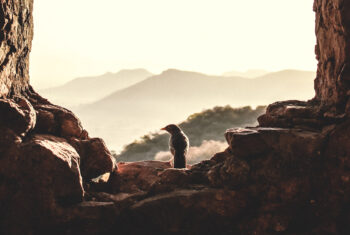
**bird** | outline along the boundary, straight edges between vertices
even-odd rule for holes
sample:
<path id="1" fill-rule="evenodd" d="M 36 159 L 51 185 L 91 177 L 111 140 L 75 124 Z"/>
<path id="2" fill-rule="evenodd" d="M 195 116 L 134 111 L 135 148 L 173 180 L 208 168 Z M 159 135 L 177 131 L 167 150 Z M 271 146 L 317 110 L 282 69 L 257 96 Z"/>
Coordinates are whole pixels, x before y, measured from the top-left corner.
<path id="1" fill-rule="evenodd" d="M 185 134 L 180 128 L 180 127 L 174 124 L 170 124 L 163 128 L 160 129 L 166 131 L 171 135 L 169 139 L 169 147 L 170 151 L 174 157 L 174 168 L 186 168 L 186 157 L 189 147 L 189 140 L 187 136 Z"/>

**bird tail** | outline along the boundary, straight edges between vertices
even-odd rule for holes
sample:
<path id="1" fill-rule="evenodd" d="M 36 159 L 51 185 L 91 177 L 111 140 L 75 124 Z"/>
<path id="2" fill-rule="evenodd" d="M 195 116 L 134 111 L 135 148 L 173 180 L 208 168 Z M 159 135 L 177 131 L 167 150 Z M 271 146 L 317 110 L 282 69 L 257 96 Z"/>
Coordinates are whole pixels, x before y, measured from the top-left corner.
<path id="1" fill-rule="evenodd" d="M 174 168 L 186 168 L 186 159 L 185 154 L 184 152 L 180 152 L 176 151 L 174 155 Z"/>

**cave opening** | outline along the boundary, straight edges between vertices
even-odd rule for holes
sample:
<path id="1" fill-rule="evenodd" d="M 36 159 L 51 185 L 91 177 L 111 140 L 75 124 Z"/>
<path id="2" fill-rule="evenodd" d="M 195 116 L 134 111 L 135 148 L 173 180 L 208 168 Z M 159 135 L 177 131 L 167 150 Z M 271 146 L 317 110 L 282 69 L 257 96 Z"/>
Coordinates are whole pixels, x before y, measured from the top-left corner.
<path id="1" fill-rule="evenodd" d="M 170 156 L 165 153 L 167 144 L 164 137 L 160 138 L 158 132 L 160 128 L 172 123 L 184 123 L 187 119 L 207 110 L 203 115 L 212 115 L 206 122 L 199 123 L 199 117 L 191 120 L 192 126 L 184 124 L 191 137 L 195 152 L 202 156 L 206 151 L 208 156 L 224 147 L 224 138 L 221 133 L 227 128 L 257 125 L 256 118 L 265 111 L 261 107 L 278 100 L 298 99 L 303 100 L 311 99 L 314 95 L 313 83 L 316 65 L 313 50 L 315 42 L 314 27 L 314 15 L 311 10 L 313 1 L 297 2 L 289 1 L 281 3 L 274 1 L 241 3 L 237 1 L 225 1 L 200 3 L 196 1 L 172 3 L 155 0 L 148 3 L 137 1 L 126 3 L 106 1 L 105 4 L 81 3 L 76 2 L 67 10 L 63 1 L 53 12 L 52 5 L 42 0 L 37 0 L 34 6 L 35 34 L 31 59 L 31 82 L 35 89 L 54 103 L 67 107 L 77 114 L 92 136 L 102 136 L 109 148 L 117 155 L 126 150 L 125 146 L 135 149 L 136 144 L 153 141 L 152 151 L 146 151 L 147 145 L 137 147 L 141 150 L 132 153 L 138 161 L 147 152 L 143 159 L 152 159 L 159 153 L 156 159 L 165 159 Z M 209 122 L 223 124 L 207 128 Z M 120 159 L 131 160 L 130 153 Z M 293 11 L 299 11 L 299 17 L 295 19 Z M 210 133 L 204 135 L 194 129 Z M 77 10 L 84 4 L 84 11 Z M 241 108 L 250 105 L 253 109 Z M 65 12 L 65 18 L 61 17 L 61 12 Z M 225 108 L 228 104 L 234 109 Z M 214 110 L 217 105 L 222 107 Z M 225 117 L 218 120 L 220 115 Z M 157 150 L 156 145 L 162 146 Z"/>

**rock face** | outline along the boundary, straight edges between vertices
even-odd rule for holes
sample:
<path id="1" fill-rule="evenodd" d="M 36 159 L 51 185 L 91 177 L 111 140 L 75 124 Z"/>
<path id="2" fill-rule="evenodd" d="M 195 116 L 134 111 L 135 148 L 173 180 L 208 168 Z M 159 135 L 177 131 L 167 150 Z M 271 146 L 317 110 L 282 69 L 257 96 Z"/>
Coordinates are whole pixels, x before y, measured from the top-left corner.
<path id="1" fill-rule="evenodd" d="M 259 119 L 259 127 L 240 129 L 229 129 L 225 134 L 228 146 L 225 151 L 187 169 L 173 169 L 169 162 L 149 162 L 119 163 L 119 168 L 115 167 L 114 161 L 100 138 L 91 139 L 74 114 L 68 110 L 52 104 L 35 93 L 28 84 L 28 57 L 32 35 L 31 1 L 27 0 L 1 1 L 0 8 L 1 43 L 0 70 L 0 165 L 0 234 L 107 234 L 116 232 L 122 234 L 340 234 L 348 234 L 350 230 L 350 161 L 349 76 L 349 58 L 350 3 L 344 0 L 315 0 L 317 46 L 316 55 L 319 62 L 315 85 L 316 97 L 308 102 L 292 100 L 271 104 Z M 99 180 L 92 179 L 106 172 Z"/>
<path id="2" fill-rule="evenodd" d="M 78 118 L 68 110 L 52 104 L 34 92 L 29 83 L 29 56 L 33 34 L 33 23 L 32 16 L 33 0 L 11 0 L 0 2 L 0 134 L 0 210 L 2 215 L 0 219 L 0 234 L 27 234 L 38 233 L 44 228 L 52 226 L 54 222 L 60 220 L 59 211 L 66 207 L 83 201 L 85 193 L 84 185 L 95 177 L 114 170 L 115 166 L 114 160 L 101 139 L 91 139 L 83 128 Z"/>
<path id="3" fill-rule="evenodd" d="M 2 0 L 0 6 L 0 82 L 0 97 L 6 97 L 11 94 L 15 94 L 16 95 L 28 88 L 29 82 L 29 54 L 31 49 L 33 34 L 33 19 L 32 14 L 33 4 L 33 0 L 10 0 L 6 1 Z"/>
<path id="4" fill-rule="evenodd" d="M 22 233 L 26 231 L 35 231 L 34 226 L 46 226 L 57 218 L 57 212 L 60 208 L 83 201 L 84 195 L 84 185 L 93 178 L 115 169 L 115 162 L 101 139 L 90 139 L 86 131 L 82 128 L 79 120 L 68 110 L 51 104 L 28 88 L 20 97 L 0 99 L 0 128 L 1 132 L 0 143 L 0 182 L 1 187 L 0 200 L 0 206 L 3 216 L 0 220 L 0 231 L 8 233 Z"/>
<path id="5" fill-rule="evenodd" d="M 319 102 L 322 108 L 334 112 L 340 112 L 349 111 L 348 95 L 350 77 L 349 56 L 349 33 L 350 19 L 348 11 L 350 7 L 350 3 L 347 1 L 331 0 L 315 0 L 314 5 L 314 10 L 316 13 L 316 26 L 317 44 L 315 50 L 317 58 L 319 62 L 315 84 L 316 95 L 315 100 Z"/>

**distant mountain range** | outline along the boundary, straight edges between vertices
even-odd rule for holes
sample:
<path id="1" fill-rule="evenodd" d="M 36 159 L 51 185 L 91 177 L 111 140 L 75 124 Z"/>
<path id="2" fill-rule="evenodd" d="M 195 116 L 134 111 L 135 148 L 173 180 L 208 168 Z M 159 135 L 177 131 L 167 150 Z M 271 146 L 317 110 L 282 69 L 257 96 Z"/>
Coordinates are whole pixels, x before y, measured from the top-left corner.
<path id="1" fill-rule="evenodd" d="M 71 106 L 89 103 L 101 99 L 107 95 L 118 90 L 123 89 L 127 87 L 137 83 L 153 75 L 153 74 L 144 69 L 134 69 L 132 70 L 122 70 L 116 73 L 107 73 L 99 76 L 85 77 L 77 78 L 61 86 L 47 89 L 39 90 L 39 93 L 45 97 L 49 98 L 49 100 L 53 103 L 71 107 Z"/>
<path id="2" fill-rule="evenodd" d="M 265 105 L 278 100 L 295 99 L 306 100 L 312 98 L 314 94 L 313 81 L 316 76 L 315 72 L 292 70 L 285 70 L 268 74 L 252 79 L 237 77 L 211 76 L 199 73 L 170 69 L 158 75 L 154 75 L 123 89 L 114 92 L 99 100 L 87 105 L 73 108 L 83 122 L 84 126 L 88 129 L 93 136 L 102 136 L 112 149 L 118 149 L 122 146 L 151 131 L 157 130 L 164 125 L 171 123 L 177 123 L 183 120 L 192 113 L 217 106 L 224 106 L 228 104 L 235 108 L 247 105 Z M 100 89 L 100 85 L 95 85 L 95 90 Z M 71 97 L 78 97 L 79 93 Z"/>
<path id="3" fill-rule="evenodd" d="M 248 70 L 244 72 L 234 71 L 227 72 L 223 74 L 223 76 L 228 77 L 239 77 L 250 78 L 254 78 L 268 74 L 269 72 L 265 70 L 253 69 L 255 70 Z"/>
<path id="4" fill-rule="evenodd" d="M 81 107 L 81 111 L 88 113 L 92 111 L 105 112 L 112 114 L 116 112 L 120 115 L 133 115 L 138 114 L 143 116 L 164 115 L 167 113 L 172 116 L 185 111 L 190 113 L 205 108 L 210 108 L 217 105 L 229 105 L 233 106 L 252 105 L 264 105 L 277 100 L 292 99 L 299 99 L 303 100 L 312 98 L 313 94 L 313 81 L 315 77 L 315 73 L 306 71 L 288 70 L 272 73 L 253 79 L 249 79 L 238 77 L 229 77 L 209 76 L 204 74 L 170 69 L 160 74 L 148 78 L 127 88 L 117 91 L 102 99 L 88 105 Z"/>

